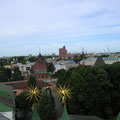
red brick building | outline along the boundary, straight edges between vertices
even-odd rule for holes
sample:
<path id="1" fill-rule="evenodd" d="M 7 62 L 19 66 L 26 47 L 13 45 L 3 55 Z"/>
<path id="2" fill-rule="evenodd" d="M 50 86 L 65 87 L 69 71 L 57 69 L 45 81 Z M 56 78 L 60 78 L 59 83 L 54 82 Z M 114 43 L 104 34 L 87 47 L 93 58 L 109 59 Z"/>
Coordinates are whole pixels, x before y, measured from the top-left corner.
<path id="1" fill-rule="evenodd" d="M 12 87 L 14 92 L 15 92 L 16 95 L 20 94 L 22 92 L 26 91 L 28 88 L 29 87 L 27 82 L 29 81 L 13 81 L 11 82 L 4 82 L 0 83 L 0 84 L 7 85 Z M 38 84 L 42 89 L 43 90 L 48 89 L 46 88 L 50 88 L 52 91 L 55 90 L 56 86 L 55 84 L 49 82 L 45 82 L 41 80 L 38 80 Z"/>
<path id="2" fill-rule="evenodd" d="M 64 45 L 62 49 L 61 47 L 59 50 L 59 57 L 61 58 L 65 58 L 67 55 L 67 51 Z"/>
<path id="3" fill-rule="evenodd" d="M 38 58 L 35 63 L 33 67 L 33 71 L 36 78 L 38 80 L 45 78 L 48 78 L 49 76 L 47 70 L 47 66 L 46 61 L 42 55 L 40 54 L 39 53 Z"/>

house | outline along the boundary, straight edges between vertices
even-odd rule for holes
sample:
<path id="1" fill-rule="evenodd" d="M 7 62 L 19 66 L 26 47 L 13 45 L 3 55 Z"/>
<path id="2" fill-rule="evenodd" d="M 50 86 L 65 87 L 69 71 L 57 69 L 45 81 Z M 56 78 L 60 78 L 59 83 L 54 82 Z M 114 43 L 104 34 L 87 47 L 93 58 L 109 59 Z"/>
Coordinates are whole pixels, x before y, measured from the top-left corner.
<path id="1" fill-rule="evenodd" d="M 15 120 L 15 96 L 13 90 L 10 86 L 4 85 L 1 84 L 0 87 L 0 120 Z"/>

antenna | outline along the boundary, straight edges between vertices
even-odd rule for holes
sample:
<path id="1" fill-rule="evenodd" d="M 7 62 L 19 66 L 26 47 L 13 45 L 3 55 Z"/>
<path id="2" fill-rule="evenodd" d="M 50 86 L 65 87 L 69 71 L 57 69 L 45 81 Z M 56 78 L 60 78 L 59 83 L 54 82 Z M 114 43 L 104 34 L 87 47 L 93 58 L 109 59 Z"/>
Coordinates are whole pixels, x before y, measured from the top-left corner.
<path id="1" fill-rule="evenodd" d="M 108 55 L 110 52 L 109 45 L 107 45 Z"/>
<path id="2" fill-rule="evenodd" d="M 41 54 L 41 50 L 39 46 L 39 54 Z"/>
<path id="3" fill-rule="evenodd" d="M 84 54 L 84 47 L 82 47 L 82 54 Z"/>

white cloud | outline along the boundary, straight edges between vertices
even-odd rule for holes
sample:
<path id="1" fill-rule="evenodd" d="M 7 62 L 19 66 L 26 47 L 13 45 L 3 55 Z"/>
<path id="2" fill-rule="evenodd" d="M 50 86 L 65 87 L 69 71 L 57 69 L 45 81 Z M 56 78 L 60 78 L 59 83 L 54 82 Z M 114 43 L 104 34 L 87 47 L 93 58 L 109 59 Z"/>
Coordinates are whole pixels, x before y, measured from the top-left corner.
<path id="1" fill-rule="evenodd" d="M 38 0 L 5 0 L 0 2 L 0 41 L 3 47 L 5 44 L 10 45 L 13 43 L 13 45 L 20 43 L 21 44 L 25 42 L 24 47 L 30 44 L 29 48 L 33 42 L 37 43 L 40 42 L 44 49 L 48 49 L 46 45 L 49 41 L 50 39 L 51 46 L 53 43 L 53 48 L 55 48 L 56 44 L 59 45 L 68 44 L 67 40 L 73 43 L 74 39 L 72 38 L 74 38 L 80 41 L 85 40 L 87 36 L 88 37 L 99 35 L 110 34 L 116 34 L 120 33 L 120 0 L 73 0 Z M 30 38 L 32 36 L 37 36 L 37 40 L 36 37 Z M 19 39 L 22 38 L 24 39 Z"/>

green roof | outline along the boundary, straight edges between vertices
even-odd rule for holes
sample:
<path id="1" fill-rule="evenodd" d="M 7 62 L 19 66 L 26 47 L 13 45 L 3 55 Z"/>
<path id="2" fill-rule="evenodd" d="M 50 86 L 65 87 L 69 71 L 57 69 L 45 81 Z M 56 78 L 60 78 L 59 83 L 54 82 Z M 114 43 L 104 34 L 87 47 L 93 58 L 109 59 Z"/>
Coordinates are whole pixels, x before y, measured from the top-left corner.
<path id="1" fill-rule="evenodd" d="M 43 73 L 47 74 L 47 72 L 41 71 L 35 73 L 40 74 L 45 74 Z"/>
<path id="2" fill-rule="evenodd" d="M 9 97 L 13 97 L 9 95 L 8 92 L 0 90 L 0 96 Z"/>
<path id="3" fill-rule="evenodd" d="M 0 90 L 3 91 L 7 92 L 10 96 L 15 97 L 13 90 L 13 88 L 7 85 L 0 84 Z"/>
<path id="4" fill-rule="evenodd" d="M 69 115 L 71 120 L 104 120 L 100 118 L 99 117 L 93 116 L 81 115 Z"/>
<path id="5" fill-rule="evenodd" d="M 0 112 L 14 111 L 13 110 L 13 108 L 9 107 L 2 103 L 0 103 Z"/>
<path id="6" fill-rule="evenodd" d="M 120 111 L 116 119 L 116 120 L 120 120 Z"/>
<path id="7" fill-rule="evenodd" d="M 15 108 L 15 100 L 14 102 L 15 97 L 12 87 L 8 87 L 10 86 L 0 84 L 0 103 L 11 108 Z"/>
<path id="8" fill-rule="evenodd" d="M 41 120 L 38 113 L 36 108 L 34 108 L 33 115 L 32 116 L 32 120 Z"/>
<path id="9" fill-rule="evenodd" d="M 49 76 L 50 75 L 54 74 L 52 72 L 48 72 Z"/>
<path id="10" fill-rule="evenodd" d="M 66 106 L 64 106 L 64 108 L 61 120 L 70 120 L 70 118 L 67 112 Z"/>

